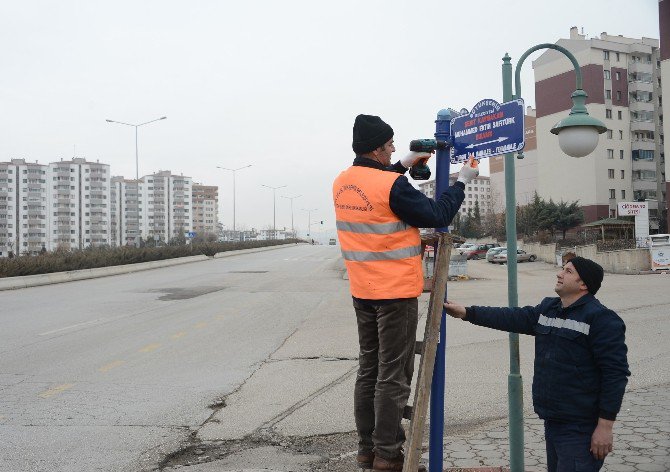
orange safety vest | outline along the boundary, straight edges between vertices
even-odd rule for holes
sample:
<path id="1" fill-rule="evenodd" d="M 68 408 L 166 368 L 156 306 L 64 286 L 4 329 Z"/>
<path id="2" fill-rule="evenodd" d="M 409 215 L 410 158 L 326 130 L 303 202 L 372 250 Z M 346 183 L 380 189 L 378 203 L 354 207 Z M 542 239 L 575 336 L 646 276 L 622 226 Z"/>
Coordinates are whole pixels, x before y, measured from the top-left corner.
<path id="1" fill-rule="evenodd" d="M 343 256 L 348 273 L 352 295 L 357 298 L 374 300 L 418 297 L 423 291 L 423 275 L 421 261 L 421 242 L 418 228 L 412 227 L 398 218 L 391 209 L 389 199 L 391 187 L 400 174 L 394 172 L 360 166 L 352 166 L 337 177 L 333 185 L 333 196 L 335 208 L 337 230 Z"/>

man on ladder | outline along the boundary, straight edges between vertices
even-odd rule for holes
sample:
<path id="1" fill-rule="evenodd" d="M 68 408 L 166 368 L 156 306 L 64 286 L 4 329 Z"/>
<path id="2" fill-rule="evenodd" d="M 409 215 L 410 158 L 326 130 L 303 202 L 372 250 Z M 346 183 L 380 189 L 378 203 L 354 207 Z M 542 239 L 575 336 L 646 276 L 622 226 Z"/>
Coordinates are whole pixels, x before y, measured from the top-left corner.
<path id="1" fill-rule="evenodd" d="M 352 147 L 356 155 L 352 166 L 335 178 L 333 190 L 338 235 L 350 282 L 350 287 L 358 325 L 359 345 L 359 365 L 354 394 L 355 421 L 359 438 L 357 461 L 359 467 L 382 471 L 402 471 L 404 458 L 402 448 L 406 436 L 401 421 L 409 396 L 414 364 L 414 350 L 418 317 L 418 296 L 423 292 L 422 252 L 419 228 L 447 227 L 459 210 L 464 198 L 465 185 L 478 175 L 479 170 L 477 164 L 464 165 L 456 182 L 434 201 L 413 187 L 403 174 L 418 161 L 430 157 L 429 153 L 410 153 L 391 166 L 391 154 L 395 151 L 392 128 L 377 116 L 360 115 L 355 118 Z"/>

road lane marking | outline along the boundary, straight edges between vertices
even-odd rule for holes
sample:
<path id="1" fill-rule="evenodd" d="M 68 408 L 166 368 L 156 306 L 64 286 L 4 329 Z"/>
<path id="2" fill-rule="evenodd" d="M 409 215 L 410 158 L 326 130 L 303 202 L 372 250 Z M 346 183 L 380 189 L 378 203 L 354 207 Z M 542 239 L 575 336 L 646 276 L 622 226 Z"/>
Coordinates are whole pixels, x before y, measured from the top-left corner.
<path id="1" fill-rule="evenodd" d="M 125 361 L 118 360 L 107 364 L 99 368 L 98 371 L 104 373 L 117 367 L 125 363 L 123 362 Z"/>
<path id="2" fill-rule="evenodd" d="M 143 352 L 146 353 L 154 351 L 156 349 L 162 345 L 159 343 L 152 343 L 154 344 L 150 344 L 140 349 L 139 352 Z"/>
<path id="3" fill-rule="evenodd" d="M 171 336 L 172 339 L 178 339 L 186 335 L 186 333 L 185 331 L 181 331 L 181 332 L 176 333 Z"/>
<path id="4" fill-rule="evenodd" d="M 89 325 L 102 323 L 107 320 L 104 318 L 100 318 L 102 319 L 98 319 L 80 323 L 68 326 L 54 330 L 37 334 L 40 336 L 46 336 L 64 331 L 65 331 L 82 327 Z"/>
<path id="5" fill-rule="evenodd" d="M 205 322 L 199 322 L 201 323 L 197 323 L 194 327 L 197 329 L 201 329 L 207 326 L 207 323 Z"/>
<path id="6" fill-rule="evenodd" d="M 73 384 L 63 384 L 51 388 L 39 394 L 40 397 L 45 399 L 56 395 L 73 387 L 75 385 Z"/>

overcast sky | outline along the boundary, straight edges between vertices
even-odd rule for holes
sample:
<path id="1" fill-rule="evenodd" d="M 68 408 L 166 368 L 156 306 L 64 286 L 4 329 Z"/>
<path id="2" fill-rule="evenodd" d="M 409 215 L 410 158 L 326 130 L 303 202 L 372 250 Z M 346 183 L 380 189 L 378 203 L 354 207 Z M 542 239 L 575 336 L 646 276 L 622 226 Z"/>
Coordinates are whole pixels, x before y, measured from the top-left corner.
<path id="1" fill-rule="evenodd" d="M 568 37 L 570 26 L 578 26 L 589 37 L 606 33 L 658 38 L 658 0 L 499 0 L 458 2 L 442 0 L 234 1 L 38 1 L 0 0 L 0 161 L 18 158 L 46 163 L 76 156 L 111 164 L 112 175 L 135 176 L 134 128 L 105 122 L 105 118 L 132 123 L 142 123 L 165 115 L 169 119 L 139 127 L 140 176 L 163 169 L 187 175 L 200 182 L 220 186 L 220 217 L 226 227 L 232 227 L 232 174 L 215 168 L 253 166 L 237 173 L 237 227 L 264 228 L 273 224 L 272 191 L 260 185 L 288 186 L 277 191 L 276 212 L 277 227 L 291 227 L 290 201 L 278 195 L 303 195 L 294 200 L 295 226 L 305 230 L 308 213 L 300 209 L 315 208 L 313 219 L 323 219 L 325 228 L 335 227 L 330 185 L 338 173 L 352 163 L 351 128 L 357 113 L 378 114 L 395 129 L 396 157 L 407 151 L 410 139 L 433 136 L 435 115 L 440 108 L 470 108 L 482 98 L 501 99 L 501 58 L 507 51 L 515 60 L 532 45 Z M 531 92 L 533 81 L 531 61 L 524 63 L 523 90 Z M 526 103 L 533 106 L 535 97 L 526 93 Z"/>

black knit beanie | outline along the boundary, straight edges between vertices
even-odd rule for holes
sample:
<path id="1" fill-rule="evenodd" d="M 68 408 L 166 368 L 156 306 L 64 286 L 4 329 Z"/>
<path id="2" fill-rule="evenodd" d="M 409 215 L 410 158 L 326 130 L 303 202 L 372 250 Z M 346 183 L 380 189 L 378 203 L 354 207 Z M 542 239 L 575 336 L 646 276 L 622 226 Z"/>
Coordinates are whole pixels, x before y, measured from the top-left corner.
<path id="1" fill-rule="evenodd" d="M 391 140 L 394 134 L 393 129 L 378 116 L 366 115 L 361 114 L 356 117 L 353 129 L 353 138 L 352 147 L 354 152 L 358 155 L 368 153 L 383 145 L 390 140 Z"/>
<path id="2" fill-rule="evenodd" d="M 600 265 L 589 259 L 583 258 L 578 256 L 571 259 L 569 261 L 575 268 L 581 279 L 587 287 L 588 291 L 593 295 L 595 295 L 601 286 L 604 275 L 604 270 Z"/>

